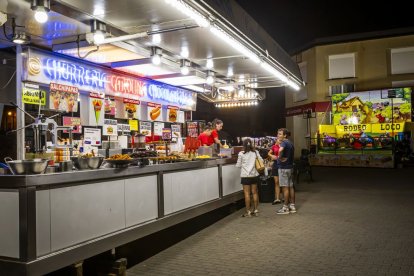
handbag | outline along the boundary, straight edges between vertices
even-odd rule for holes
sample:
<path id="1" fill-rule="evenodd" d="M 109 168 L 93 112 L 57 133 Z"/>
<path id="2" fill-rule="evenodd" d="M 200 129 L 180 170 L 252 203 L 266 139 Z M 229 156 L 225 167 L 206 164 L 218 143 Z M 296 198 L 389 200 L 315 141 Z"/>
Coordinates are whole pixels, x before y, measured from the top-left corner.
<path id="1" fill-rule="evenodd" d="M 265 169 L 265 166 L 263 160 L 259 159 L 256 151 L 255 166 L 256 170 L 260 173 L 263 173 Z"/>

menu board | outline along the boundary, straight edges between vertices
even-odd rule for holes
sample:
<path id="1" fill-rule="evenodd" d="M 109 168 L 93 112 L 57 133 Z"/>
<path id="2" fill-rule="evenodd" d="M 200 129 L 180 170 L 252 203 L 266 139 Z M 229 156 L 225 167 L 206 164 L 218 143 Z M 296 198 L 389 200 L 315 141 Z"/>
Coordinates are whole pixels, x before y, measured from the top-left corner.
<path id="1" fill-rule="evenodd" d="M 148 107 L 147 110 L 148 114 L 147 115 L 148 120 L 155 121 L 162 121 L 162 107 L 160 104 L 152 103 L 148 103 Z"/>
<path id="2" fill-rule="evenodd" d="M 151 127 L 152 123 L 151 122 L 147 122 L 141 121 L 140 123 L 140 127 L 139 129 L 141 134 L 145 135 L 146 136 L 151 136 Z"/>
<path id="3" fill-rule="evenodd" d="M 59 84 L 54 83 L 50 83 L 49 108 L 53 110 L 69 112 L 77 112 L 78 108 L 78 102 L 79 92 L 77 87 Z"/>
<path id="4" fill-rule="evenodd" d="M 160 122 L 154 122 L 154 135 L 157 136 L 162 136 L 163 133 L 164 123 Z"/>
<path id="5" fill-rule="evenodd" d="M 84 144 L 87 145 L 100 146 L 101 144 L 101 129 L 97 128 L 84 128 Z"/>
<path id="6" fill-rule="evenodd" d="M 131 119 L 134 118 L 138 118 L 138 112 L 140 101 L 138 100 L 127 99 L 123 99 L 124 108 L 123 109 L 124 114 L 123 118 L 127 118 Z"/>

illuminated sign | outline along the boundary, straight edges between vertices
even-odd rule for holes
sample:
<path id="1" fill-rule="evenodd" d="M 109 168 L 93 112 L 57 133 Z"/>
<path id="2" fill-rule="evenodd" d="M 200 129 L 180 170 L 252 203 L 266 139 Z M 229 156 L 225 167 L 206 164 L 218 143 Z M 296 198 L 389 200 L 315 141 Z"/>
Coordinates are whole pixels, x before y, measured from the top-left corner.
<path id="1" fill-rule="evenodd" d="M 106 74 L 100 70 L 87 68 L 81 65 L 52 58 L 44 58 L 43 61 L 43 70 L 45 75 L 49 80 L 70 82 L 74 85 L 93 88 L 94 89 L 105 89 L 106 79 Z"/>
<path id="2" fill-rule="evenodd" d="M 180 105 L 180 106 L 185 105 L 193 105 L 192 92 L 180 89 L 173 89 L 158 85 L 154 84 L 149 84 L 147 94 L 150 99 L 155 101 L 158 100 L 163 100 L 169 103 L 172 103 Z"/>
<path id="3" fill-rule="evenodd" d="M 138 77 L 132 77 L 99 67 L 81 63 L 67 58 L 61 57 L 31 49 L 29 49 L 27 57 L 27 66 L 23 79 L 33 81 L 31 82 L 48 84 L 53 83 L 54 86 L 61 86 L 68 85 L 76 87 L 80 90 L 88 92 L 92 91 L 111 96 L 120 97 L 147 102 L 153 102 L 164 105 L 177 105 L 180 109 L 191 110 L 195 110 L 196 104 L 197 94 L 187 90 L 145 79 Z"/>

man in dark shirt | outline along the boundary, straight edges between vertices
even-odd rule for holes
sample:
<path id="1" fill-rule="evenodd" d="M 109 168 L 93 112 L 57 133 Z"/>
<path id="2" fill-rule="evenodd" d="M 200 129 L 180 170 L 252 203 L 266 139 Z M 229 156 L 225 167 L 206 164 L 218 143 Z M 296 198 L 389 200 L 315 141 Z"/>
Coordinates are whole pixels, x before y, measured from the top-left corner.
<path id="1" fill-rule="evenodd" d="M 278 163 L 279 184 L 282 189 L 285 200 L 283 207 L 277 211 L 277 214 L 283 214 L 296 213 L 295 202 L 295 193 L 293 185 L 293 179 L 292 175 L 293 171 L 294 151 L 294 147 L 292 143 L 287 139 L 288 131 L 285 127 L 278 130 L 277 138 L 282 141 L 280 145 Z"/>

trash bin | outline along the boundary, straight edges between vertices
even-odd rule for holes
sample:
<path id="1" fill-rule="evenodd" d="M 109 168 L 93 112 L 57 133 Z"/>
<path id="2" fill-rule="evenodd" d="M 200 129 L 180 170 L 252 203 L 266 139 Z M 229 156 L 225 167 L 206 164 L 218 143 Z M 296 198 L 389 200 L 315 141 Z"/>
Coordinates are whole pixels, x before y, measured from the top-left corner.
<path id="1" fill-rule="evenodd" d="M 262 203 L 268 203 L 273 202 L 275 196 L 274 191 L 275 193 L 274 184 L 274 178 L 271 176 L 260 176 L 259 179 L 258 191 L 259 195 L 259 201 Z"/>

